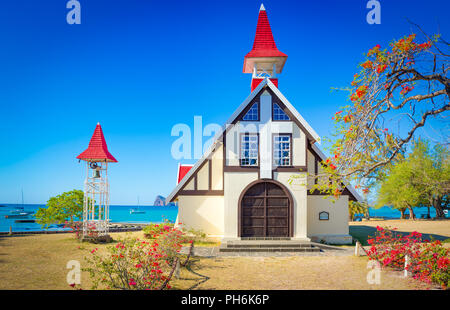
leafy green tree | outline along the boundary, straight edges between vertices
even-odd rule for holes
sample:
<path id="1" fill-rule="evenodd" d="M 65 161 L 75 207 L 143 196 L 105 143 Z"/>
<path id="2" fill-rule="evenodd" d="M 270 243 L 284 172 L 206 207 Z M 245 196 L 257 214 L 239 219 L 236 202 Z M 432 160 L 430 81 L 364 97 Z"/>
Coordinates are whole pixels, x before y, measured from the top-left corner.
<path id="1" fill-rule="evenodd" d="M 52 224 L 60 224 L 65 223 L 65 221 L 69 220 L 70 224 L 73 224 L 75 218 L 82 218 L 83 210 L 83 203 L 84 195 L 83 191 L 79 190 L 71 190 L 73 191 L 65 192 L 55 197 L 51 197 L 47 202 L 47 208 L 39 208 L 35 216 L 38 222 L 42 227 L 47 228 Z"/>
<path id="2" fill-rule="evenodd" d="M 368 211 L 368 208 L 366 204 L 355 201 L 349 201 L 349 217 L 351 221 L 353 221 L 355 217 L 356 214 L 362 214 L 367 215 Z"/>
<path id="3" fill-rule="evenodd" d="M 422 204 L 425 206 L 433 206 L 436 210 L 436 215 L 439 219 L 445 217 L 443 210 L 448 207 L 448 196 L 450 192 L 450 153 L 448 149 L 438 144 L 431 148 L 428 142 L 420 140 L 415 142 L 413 151 L 409 157 L 408 161 L 414 173 L 414 186 L 418 192 L 419 191 L 422 196 Z"/>
<path id="4" fill-rule="evenodd" d="M 449 151 L 438 144 L 434 148 L 430 148 L 429 143 L 418 139 L 414 144 L 411 154 L 404 160 L 394 165 L 391 165 L 379 189 L 377 205 L 380 207 L 385 205 L 389 205 L 399 210 L 405 218 L 404 213 L 407 208 L 409 210 L 411 219 L 415 218 L 413 208 L 417 206 L 430 206 L 434 207 L 438 218 L 444 217 L 443 208 L 446 208 L 448 194 L 450 191 L 450 160 Z"/>
<path id="5" fill-rule="evenodd" d="M 381 207 L 387 205 L 401 212 L 401 218 L 404 219 L 406 209 L 409 209 L 410 215 L 410 219 L 414 219 L 415 215 L 413 211 L 413 207 L 418 205 L 423 202 L 421 194 L 416 189 L 413 184 L 414 172 L 411 168 L 408 161 L 404 161 L 391 167 L 386 178 L 381 184 L 378 195 L 377 207 Z"/>

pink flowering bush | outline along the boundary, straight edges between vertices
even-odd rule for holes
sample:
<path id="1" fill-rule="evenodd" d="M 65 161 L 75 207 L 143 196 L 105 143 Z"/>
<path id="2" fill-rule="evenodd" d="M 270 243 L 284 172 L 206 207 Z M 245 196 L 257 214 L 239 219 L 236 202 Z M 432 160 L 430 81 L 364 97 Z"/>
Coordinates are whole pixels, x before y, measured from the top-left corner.
<path id="1" fill-rule="evenodd" d="M 83 223 L 82 221 L 78 221 L 70 222 L 67 221 L 63 224 L 65 224 L 63 228 L 70 228 L 75 234 L 75 238 L 80 240 L 83 236 Z M 98 237 L 98 233 L 96 225 L 93 223 L 88 223 L 87 226 L 87 236 L 94 240 Z"/>
<path id="2" fill-rule="evenodd" d="M 407 254 L 409 258 L 409 263 L 406 268 L 412 275 L 414 279 L 420 280 L 429 284 L 434 283 L 438 284 L 445 288 L 449 286 L 450 273 L 449 254 L 449 250 L 443 247 L 440 241 L 437 240 L 432 242 L 422 239 L 422 233 L 414 232 L 404 236 L 395 232 L 395 229 L 391 230 L 377 226 L 377 231 L 374 237 L 369 239 L 368 242 L 371 247 L 367 253 L 370 259 L 379 261 L 385 267 L 390 267 L 399 270 L 405 269 L 405 257 Z"/>
<path id="3" fill-rule="evenodd" d="M 164 222 L 166 223 L 156 224 L 150 224 L 146 226 L 143 228 L 144 236 L 147 238 L 153 239 L 157 237 L 159 234 L 170 231 L 174 227 L 173 223 Z"/>
<path id="4" fill-rule="evenodd" d="M 93 281 L 93 289 L 98 288 L 100 284 L 103 288 L 110 289 L 160 290 L 166 288 L 171 289 L 169 282 L 174 271 L 176 259 L 179 258 L 179 253 L 181 249 L 181 243 L 182 233 L 173 228 L 162 233 L 156 238 L 150 241 L 130 238 L 119 241 L 116 245 L 108 246 L 106 255 L 100 255 L 96 249 L 91 250 L 91 257 L 86 259 L 90 267 L 83 270 L 88 271 Z"/>

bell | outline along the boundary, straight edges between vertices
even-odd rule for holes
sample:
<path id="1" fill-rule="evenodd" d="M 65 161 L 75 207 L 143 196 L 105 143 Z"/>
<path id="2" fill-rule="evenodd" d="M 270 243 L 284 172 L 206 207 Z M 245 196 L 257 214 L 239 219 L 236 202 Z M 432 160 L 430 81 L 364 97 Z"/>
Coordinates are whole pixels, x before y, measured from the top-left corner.
<path id="1" fill-rule="evenodd" d="M 100 178 L 100 170 L 98 169 L 96 169 L 94 174 L 94 178 Z"/>

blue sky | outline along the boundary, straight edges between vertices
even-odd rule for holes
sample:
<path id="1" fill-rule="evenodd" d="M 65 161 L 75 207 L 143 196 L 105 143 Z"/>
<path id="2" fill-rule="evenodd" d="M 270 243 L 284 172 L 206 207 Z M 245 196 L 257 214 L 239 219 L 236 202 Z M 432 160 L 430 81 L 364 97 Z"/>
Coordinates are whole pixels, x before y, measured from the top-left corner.
<path id="1" fill-rule="evenodd" d="M 0 9 L 0 203 L 20 203 L 20 192 L 23 187 L 26 203 L 45 203 L 49 197 L 76 188 L 82 189 L 85 167 L 74 158 L 86 148 L 97 122 L 101 123 L 111 153 L 119 160 L 110 168 L 111 204 L 136 204 L 139 195 L 141 204 L 151 204 L 157 194 L 168 195 L 175 185 L 178 162 L 170 156 L 171 145 L 176 138 L 171 136 L 171 128 L 179 122 L 193 126 L 194 115 L 202 115 L 204 124 L 213 123 L 223 124 L 250 92 L 250 76 L 242 73 L 243 57 L 252 47 L 260 1 L 154 1 L 132 0 L 123 1 L 81 0 L 81 25 L 67 25 L 66 20 L 66 0 L 50 1 L 23 0 L 19 1 L 1 1 Z M 330 1 L 273 1 L 264 1 L 278 48 L 289 56 L 279 82 L 279 88 L 322 138 L 329 135 L 332 127 L 331 117 L 346 101 L 346 93 L 331 92 L 330 87 L 347 86 L 367 50 L 377 44 L 384 46 L 393 39 L 409 33 L 415 29 L 407 22 L 406 17 L 422 26 L 426 32 L 448 34 L 450 5 L 448 1 L 381 0 L 381 25 L 369 25 L 366 21 L 366 0 Z"/>

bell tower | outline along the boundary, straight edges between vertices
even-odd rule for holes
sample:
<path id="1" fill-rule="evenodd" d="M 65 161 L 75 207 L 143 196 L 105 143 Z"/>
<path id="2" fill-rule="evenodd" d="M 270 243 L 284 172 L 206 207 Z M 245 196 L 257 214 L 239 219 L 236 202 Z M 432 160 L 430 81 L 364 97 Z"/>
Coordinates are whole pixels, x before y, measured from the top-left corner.
<path id="1" fill-rule="evenodd" d="M 77 158 L 86 162 L 86 175 L 84 193 L 83 222 L 82 239 L 97 238 L 108 238 L 109 210 L 109 194 L 108 171 L 108 162 L 118 162 L 109 152 L 107 146 L 100 124 L 98 122 L 88 147 L 84 152 L 77 156 Z"/>
<path id="2" fill-rule="evenodd" d="M 255 38 L 252 50 L 245 56 L 243 72 L 246 73 L 252 73 L 251 90 L 252 91 L 257 87 L 262 80 L 267 77 L 278 87 L 278 81 L 277 74 L 281 73 L 288 56 L 285 54 L 279 51 L 275 43 L 264 5 L 261 3 L 258 19 Z"/>

